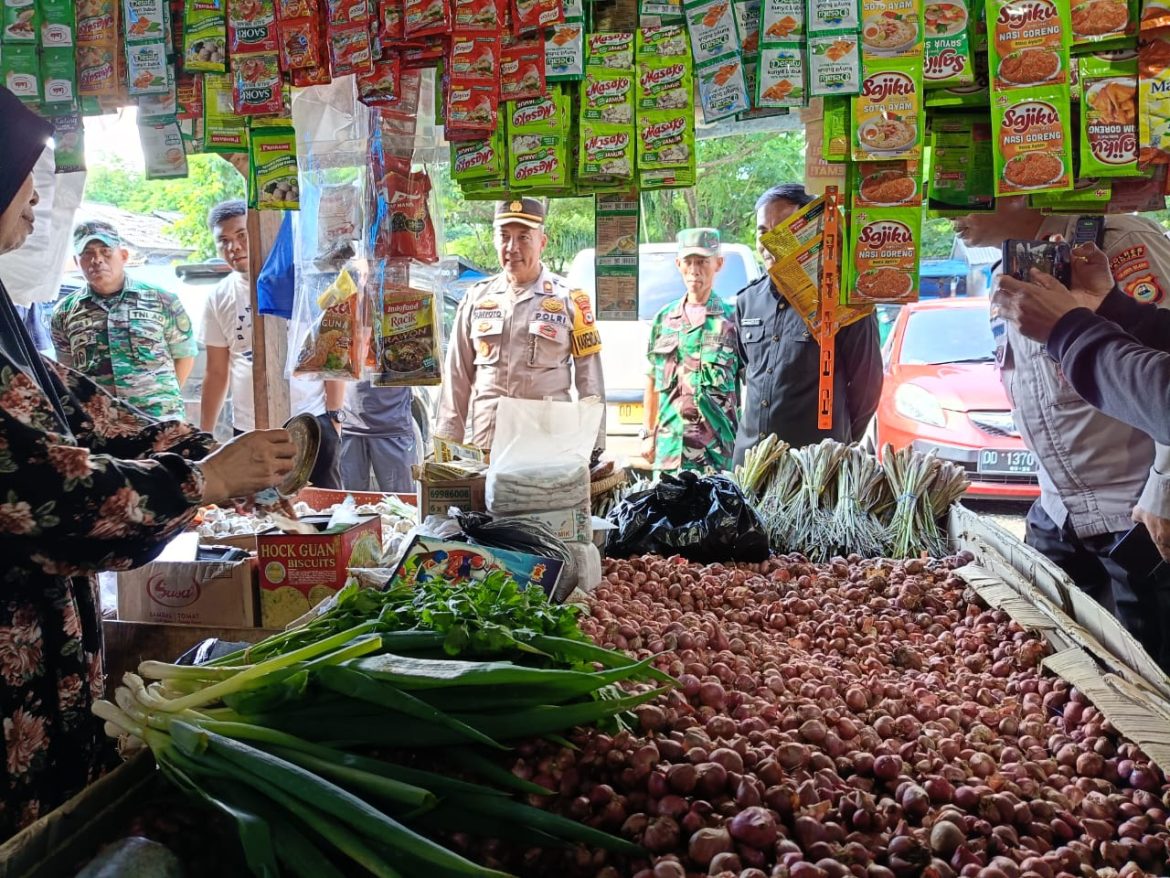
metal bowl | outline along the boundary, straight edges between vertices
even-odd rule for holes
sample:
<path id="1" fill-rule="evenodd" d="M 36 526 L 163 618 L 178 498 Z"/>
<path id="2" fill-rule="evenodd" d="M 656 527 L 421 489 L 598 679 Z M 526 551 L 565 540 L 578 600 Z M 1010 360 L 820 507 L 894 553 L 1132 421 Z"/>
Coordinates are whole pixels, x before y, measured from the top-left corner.
<path id="1" fill-rule="evenodd" d="M 291 418 L 283 427 L 288 430 L 297 450 L 293 469 L 277 487 L 277 491 L 283 496 L 291 496 L 307 485 L 317 459 L 321 442 L 321 426 L 316 417 L 310 414 L 300 414 Z"/>

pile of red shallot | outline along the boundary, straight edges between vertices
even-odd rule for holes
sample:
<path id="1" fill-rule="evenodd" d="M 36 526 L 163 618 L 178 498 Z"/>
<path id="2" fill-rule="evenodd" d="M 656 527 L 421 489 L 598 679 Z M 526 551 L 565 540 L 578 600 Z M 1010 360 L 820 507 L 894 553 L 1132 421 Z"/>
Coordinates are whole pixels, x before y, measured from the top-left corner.
<path id="1" fill-rule="evenodd" d="M 491 842 L 478 852 L 484 861 L 531 875 L 594 878 L 919 878 L 1133 878 L 1168 875 L 1170 789 L 1161 771 L 1073 687 L 1041 670 L 1046 644 L 998 610 L 987 609 L 952 571 L 970 557 L 896 562 L 851 557 L 820 566 L 794 554 L 753 565 L 705 566 L 654 556 L 606 562 L 604 582 L 593 594 L 581 627 L 598 643 L 643 658 L 658 654 L 657 665 L 680 680 L 679 688 L 638 710 L 637 728 L 614 734 L 579 729 L 569 748 L 542 741 L 522 748 L 512 770 L 560 794 L 530 801 L 640 842 L 651 856 L 630 861 L 599 850 L 519 851 Z"/>

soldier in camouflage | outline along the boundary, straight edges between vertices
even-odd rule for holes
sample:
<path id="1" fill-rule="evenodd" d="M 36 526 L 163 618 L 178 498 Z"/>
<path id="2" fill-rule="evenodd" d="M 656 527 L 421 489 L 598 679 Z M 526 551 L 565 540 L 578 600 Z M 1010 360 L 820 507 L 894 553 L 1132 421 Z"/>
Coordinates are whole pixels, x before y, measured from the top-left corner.
<path id="1" fill-rule="evenodd" d="M 709 473 L 730 469 L 738 421 L 738 388 L 741 376 L 737 331 L 732 308 L 712 293 L 716 274 L 722 267 L 719 232 L 714 229 L 686 229 L 679 233 L 676 263 L 687 287 L 686 296 L 659 312 L 652 325 L 648 349 L 649 371 L 644 401 L 643 456 L 659 471 L 691 470 Z"/>
<path id="2" fill-rule="evenodd" d="M 74 250 L 87 286 L 59 301 L 51 320 L 52 339 L 58 361 L 87 375 L 110 393 L 158 419 L 185 420 L 185 406 L 179 389 L 191 371 L 197 351 L 191 321 L 176 295 L 134 280 L 124 272 L 128 254 L 117 231 L 105 222 L 85 222 L 74 231 Z"/>

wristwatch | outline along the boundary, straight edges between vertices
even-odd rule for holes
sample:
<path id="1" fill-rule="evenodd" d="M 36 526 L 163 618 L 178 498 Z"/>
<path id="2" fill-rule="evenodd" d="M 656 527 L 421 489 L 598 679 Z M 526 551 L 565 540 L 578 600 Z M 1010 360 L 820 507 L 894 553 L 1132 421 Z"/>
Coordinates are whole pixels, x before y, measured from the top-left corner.
<path id="1" fill-rule="evenodd" d="M 644 426 L 640 428 L 638 436 L 640 440 L 644 440 L 651 437 L 654 433 L 653 430 Z"/>
<path id="2" fill-rule="evenodd" d="M 326 410 L 325 415 L 332 421 L 339 424 L 345 422 L 345 414 L 343 410 Z"/>

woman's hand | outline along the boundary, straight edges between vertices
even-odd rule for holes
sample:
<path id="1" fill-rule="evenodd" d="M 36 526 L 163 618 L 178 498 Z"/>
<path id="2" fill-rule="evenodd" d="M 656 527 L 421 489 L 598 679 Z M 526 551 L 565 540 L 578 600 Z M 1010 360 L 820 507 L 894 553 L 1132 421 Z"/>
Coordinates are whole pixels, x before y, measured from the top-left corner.
<path id="1" fill-rule="evenodd" d="M 219 448 L 200 463 L 205 481 L 203 503 L 223 505 L 235 497 L 247 497 L 278 484 L 292 471 L 297 451 L 288 431 L 283 429 L 272 429 L 246 433 L 232 440 Z"/>

